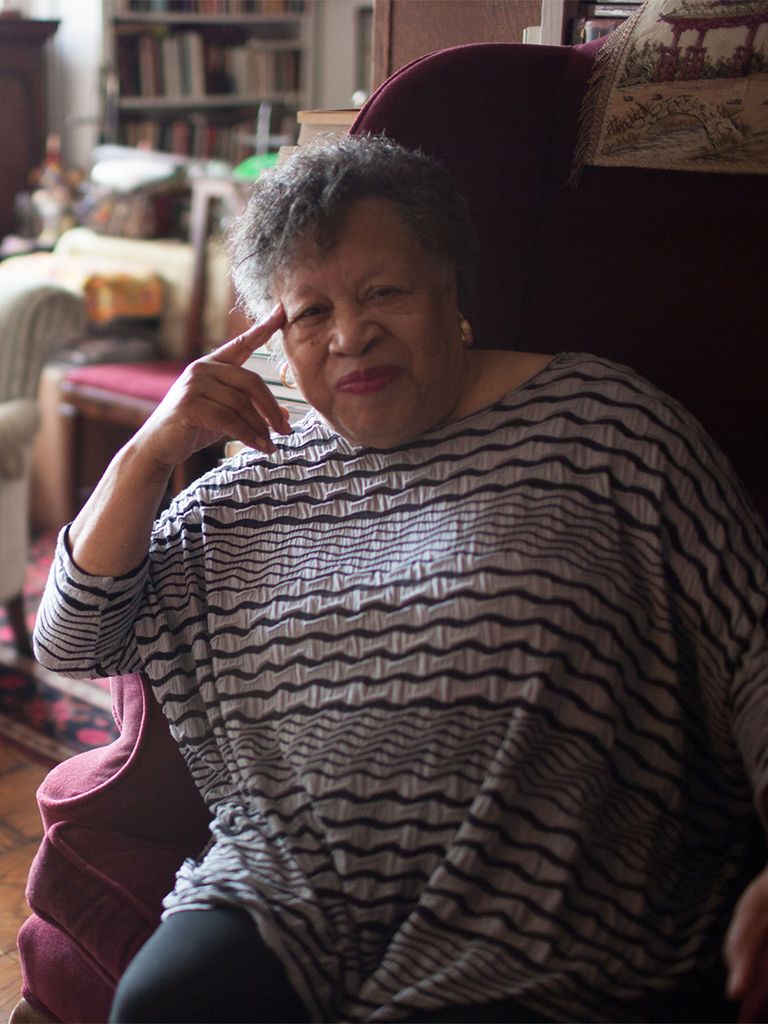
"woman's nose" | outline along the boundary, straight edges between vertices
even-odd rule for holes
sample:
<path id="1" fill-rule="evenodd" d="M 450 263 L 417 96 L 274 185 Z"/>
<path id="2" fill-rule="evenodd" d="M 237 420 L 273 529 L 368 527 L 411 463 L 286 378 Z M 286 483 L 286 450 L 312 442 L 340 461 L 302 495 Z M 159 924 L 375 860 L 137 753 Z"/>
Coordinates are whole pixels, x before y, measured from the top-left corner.
<path id="1" fill-rule="evenodd" d="M 375 341 L 379 334 L 378 328 L 369 318 L 364 315 L 364 311 L 358 308 L 336 309 L 331 331 L 330 351 L 339 355 L 357 356 L 365 352 Z"/>

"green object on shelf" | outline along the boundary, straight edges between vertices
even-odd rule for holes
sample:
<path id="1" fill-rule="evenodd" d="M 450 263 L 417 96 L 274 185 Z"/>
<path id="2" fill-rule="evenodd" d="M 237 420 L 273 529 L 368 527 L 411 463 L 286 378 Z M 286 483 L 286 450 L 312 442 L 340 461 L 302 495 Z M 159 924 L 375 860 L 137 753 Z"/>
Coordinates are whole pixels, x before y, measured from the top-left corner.
<path id="1" fill-rule="evenodd" d="M 232 172 L 234 177 L 239 180 L 256 180 L 263 171 L 275 165 L 278 158 L 278 152 L 269 152 L 265 154 L 254 155 L 247 158 L 235 167 Z"/>

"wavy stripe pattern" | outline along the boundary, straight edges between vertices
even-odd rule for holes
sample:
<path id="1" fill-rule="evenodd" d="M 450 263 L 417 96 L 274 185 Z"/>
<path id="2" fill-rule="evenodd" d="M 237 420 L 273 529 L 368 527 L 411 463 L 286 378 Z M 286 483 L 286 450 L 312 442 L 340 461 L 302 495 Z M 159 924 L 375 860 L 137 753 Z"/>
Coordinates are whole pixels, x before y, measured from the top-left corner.
<path id="1" fill-rule="evenodd" d="M 183 866 L 167 911 L 231 902 L 248 907 L 317 1020 L 387 1020 L 442 1006 L 514 998 L 554 1019 L 632 1020 L 625 1004 L 717 963 L 720 937 L 747 869 L 749 816 L 765 807 L 768 733 L 765 535 L 723 457 L 685 411 L 626 369 L 588 356 L 565 353 L 532 380 L 488 409 L 441 427 L 395 452 L 353 447 L 311 415 L 271 458 L 248 452 L 204 477 L 158 520 L 148 562 L 121 580 L 85 577 L 60 549 L 37 626 L 38 653 L 56 671 L 103 674 L 145 668 L 212 814 L 215 843 L 201 861 Z"/>

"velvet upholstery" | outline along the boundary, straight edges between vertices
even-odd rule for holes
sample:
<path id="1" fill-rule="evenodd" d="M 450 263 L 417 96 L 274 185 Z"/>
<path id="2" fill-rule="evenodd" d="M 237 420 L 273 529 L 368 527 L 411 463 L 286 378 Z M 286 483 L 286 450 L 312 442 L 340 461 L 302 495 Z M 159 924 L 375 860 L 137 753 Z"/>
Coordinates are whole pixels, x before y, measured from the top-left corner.
<path id="1" fill-rule="evenodd" d="M 208 815 L 148 686 L 139 674 L 112 679 L 113 712 L 121 731 L 116 742 L 64 761 L 50 772 L 37 794 L 45 836 L 33 862 L 27 885 L 27 900 L 35 912 L 23 925 L 18 941 L 24 976 L 23 996 L 34 1006 L 64 1021 L 105 1021 L 114 986 L 126 964 L 156 927 L 163 897 L 171 888 L 176 870 L 185 857 L 198 855 L 208 840 Z"/>
<path id="2" fill-rule="evenodd" d="M 150 361 L 138 363 L 109 363 L 93 364 L 74 368 L 67 373 L 65 381 L 64 394 L 67 394 L 66 385 L 73 384 L 96 395 L 103 392 L 112 400 L 114 396 L 138 399 L 157 404 L 161 401 L 174 381 L 182 371 L 186 364 L 178 361 Z"/>
<path id="3" fill-rule="evenodd" d="M 480 251 L 477 300 L 465 310 L 480 345 L 550 351 L 587 349 L 628 363 L 690 405 L 739 467 L 763 513 L 768 512 L 763 450 L 768 406 L 760 392 L 768 377 L 768 347 L 763 341 L 767 262 L 762 251 L 768 203 L 768 178 L 585 168 L 576 189 L 568 185 L 580 107 L 598 43 L 572 49 L 485 43 L 460 47 L 421 58 L 398 72 L 373 95 L 351 130 L 381 132 L 443 158 L 464 192 L 478 228 Z M 145 684 L 133 677 L 112 681 L 124 734 L 112 748 L 79 756 L 54 770 L 39 791 L 46 836 L 30 877 L 29 899 L 34 913 L 19 937 L 27 1000 L 64 1020 L 103 1020 L 109 991 L 123 964 L 156 918 L 163 888 L 171 888 L 172 864 L 203 845 L 205 816 Z M 765 994 L 755 990 L 749 1020 L 765 1013 Z"/>

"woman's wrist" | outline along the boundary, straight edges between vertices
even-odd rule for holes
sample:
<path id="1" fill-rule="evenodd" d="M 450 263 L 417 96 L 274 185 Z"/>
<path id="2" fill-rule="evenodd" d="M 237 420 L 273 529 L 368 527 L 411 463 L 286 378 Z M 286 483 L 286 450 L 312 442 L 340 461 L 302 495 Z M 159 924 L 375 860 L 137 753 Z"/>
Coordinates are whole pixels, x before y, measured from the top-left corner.
<path id="1" fill-rule="evenodd" d="M 113 463 L 118 472 L 125 473 L 135 476 L 147 485 L 155 483 L 164 490 L 172 474 L 177 462 L 164 459 L 155 453 L 151 444 L 143 438 L 140 430 L 124 446 L 113 459 Z"/>
<path id="2" fill-rule="evenodd" d="M 132 571 L 147 554 L 153 524 L 165 493 L 173 468 L 156 459 L 144 444 L 134 437 L 115 456 L 92 494 L 70 527 L 68 536 L 70 556 L 83 571 L 91 575 L 116 576 Z"/>

